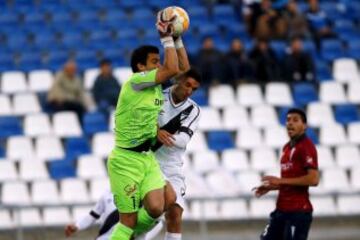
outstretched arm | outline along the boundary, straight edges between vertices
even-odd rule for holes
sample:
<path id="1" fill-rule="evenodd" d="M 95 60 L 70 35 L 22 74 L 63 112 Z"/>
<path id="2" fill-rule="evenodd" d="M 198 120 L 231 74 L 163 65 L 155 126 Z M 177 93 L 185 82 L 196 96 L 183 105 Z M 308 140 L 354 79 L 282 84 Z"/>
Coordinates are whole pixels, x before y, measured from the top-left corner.
<path id="1" fill-rule="evenodd" d="M 181 36 L 177 37 L 174 37 L 174 41 L 177 54 L 178 58 L 178 62 L 180 74 L 181 74 L 189 70 L 190 69 L 190 65 L 186 49 L 182 40 Z"/>

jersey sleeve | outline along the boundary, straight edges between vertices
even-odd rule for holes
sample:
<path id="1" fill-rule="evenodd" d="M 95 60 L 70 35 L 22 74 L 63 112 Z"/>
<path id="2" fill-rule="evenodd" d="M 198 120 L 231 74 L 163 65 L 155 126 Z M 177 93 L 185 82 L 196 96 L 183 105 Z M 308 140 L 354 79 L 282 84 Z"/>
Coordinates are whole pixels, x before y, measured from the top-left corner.
<path id="1" fill-rule="evenodd" d="M 135 91 L 139 91 L 144 89 L 150 87 L 157 85 L 155 81 L 156 77 L 156 74 L 158 69 L 154 69 L 154 70 L 143 72 L 135 73 L 130 79 L 132 87 Z"/>
<path id="2" fill-rule="evenodd" d="M 318 165 L 317 152 L 315 146 L 309 144 L 304 146 L 303 153 L 304 165 L 305 169 L 318 169 Z"/>
<path id="3" fill-rule="evenodd" d="M 103 194 L 96 204 L 92 209 L 90 212 L 90 215 L 94 217 L 95 219 L 99 219 L 102 214 L 103 214 L 105 210 L 106 198 L 107 194 Z"/>
<path id="4" fill-rule="evenodd" d="M 186 118 L 181 121 L 181 126 L 178 132 L 180 133 L 183 132 L 189 135 L 190 137 L 191 138 L 196 130 L 197 130 L 200 117 L 200 110 L 199 106 L 195 105 L 194 106 L 194 107 L 190 113 Z"/>

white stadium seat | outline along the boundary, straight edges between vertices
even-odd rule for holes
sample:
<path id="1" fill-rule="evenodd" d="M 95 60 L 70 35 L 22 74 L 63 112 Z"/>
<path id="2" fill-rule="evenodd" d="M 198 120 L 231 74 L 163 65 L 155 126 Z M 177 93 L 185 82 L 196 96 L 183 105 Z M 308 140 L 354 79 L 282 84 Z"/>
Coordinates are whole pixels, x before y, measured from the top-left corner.
<path id="1" fill-rule="evenodd" d="M 242 106 L 246 106 L 246 107 L 250 106 L 261 105 L 264 103 L 264 100 L 262 92 L 260 86 L 256 84 L 242 84 L 237 87 L 237 102 Z"/>
<path id="2" fill-rule="evenodd" d="M 314 216 L 331 216 L 336 215 L 337 211 L 334 199 L 332 196 L 312 196 L 311 198 L 311 202 L 313 206 L 314 212 Z"/>
<path id="3" fill-rule="evenodd" d="M 271 212 L 275 209 L 275 199 L 269 198 L 264 198 L 256 199 L 258 198 L 254 198 L 250 200 L 250 210 L 249 212 L 251 217 L 256 219 L 259 218 L 265 218 L 269 216 Z"/>
<path id="4" fill-rule="evenodd" d="M 41 107 L 37 96 L 33 93 L 22 93 L 14 95 L 13 104 L 13 108 L 14 114 L 23 115 L 25 114 L 38 113 L 41 111 Z"/>
<path id="5" fill-rule="evenodd" d="M 235 197 L 239 194 L 240 190 L 236 180 L 234 176 L 229 172 L 224 169 L 220 168 L 214 171 L 213 171 L 206 175 L 205 179 L 208 185 L 215 196 L 216 197 Z"/>
<path id="6" fill-rule="evenodd" d="M 72 222 L 69 209 L 66 207 L 47 207 L 43 209 L 43 221 L 45 226 L 64 226 L 70 222 Z"/>
<path id="7" fill-rule="evenodd" d="M 200 151 L 204 151 L 208 150 L 207 142 L 204 133 L 201 131 L 199 130 L 195 132 L 190 141 L 188 145 L 187 146 L 187 152 L 191 153 L 193 152 Z"/>
<path id="8" fill-rule="evenodd" d="M 326 103 L 316 102 L 312 102 L 314 103 L 309 103 L 307 109 L 307 114 L 308 122 L 309 126 L 319 127 L 320 126 L 328 124 L 331 124 L 335 123 L 334 116 L 330 105 Z"/>
<path id="9" fill-rule="evenodd" d="M 360 166 L 355 166 L 357 167 L 353 167 L 351 170 L 350 185 L 352 190 L 358 192 L 360 191 Z"/>
<path id="10" fill-rule="evenodd" d="M 40 205 L 60 204 L 60 198 L 59 191 L 57 187 L 56 181 L 52 180 L 40 180 L 38 181 L 34 181 L 32 184 L 32 191 L 31 195 L 33 204 Z"/>
<path id="11" fill-rule="evenodd" d="M 109 180 L 108 178 L 98 178 L 94 179 L 90 179 L 90 197 L 91 201 L 96 202 L 99 200 L 102 195 L 106 190 L 110 189 L 110 185 Z"/>
<path id="12" fill-rule="evenodd" d="M 332 124 L 328 125 L 325 125 L 321 127 L 320 131 L 320 135 L 319 139 L 320 143 L 326 146 L 334 146 L 344 144 L 347 142 L 347 137 L 343 125 L 339 124 Z"/>
<path id="13" fill-rule="evenodd" d="M 24 209 L 20 209 L 19 212 L 19 219 L 21 226 L 26 227 L 31 227 L 42 226 L 42 220 L 39 209 L 37 208 L 26 208 Z"/>
<path id="14" fill-rule="evenodd" d="M 356 144 L 360 144 L 360 122 L 354 122 L 349 124 L 348 125 L 348 138 L 350 143 Z"/>
<path id="15" fill-rule="evenodd" d="M 51 71 L 47 70 L 34 70 L 29 72 L 29 90 L 35 92 L 46 92 L 50 89 L 53 84 L 54 80 L 54 76 Z"/>
<path id="16" fill-rule="evenodd" d="M 12 181 L 18 179 L 18 174 L 16 169 L 15 162 L 8 160 L 4 159 L 0 159 L 0 170 L 1 168 L 0 175 L 0 182 L 8 181 Z"/>
<path id="17" fill-rule="evenodd" d="M 90 202 L 89 195 L 86 186 L 85 182 L 82 180 L 74 178 L 74 179 L 70 178 L 69 179 L 65 179 L 60 182 L 60 189 L 61 189 L 60 193 L 60 197 L 62 202 L 67 204 L 76 203 L 86 203 Z"/>
<path id="18" fill-rule="evenodd" d="M 231 172 L 238 171 L 248 170 L 250 167 L 249 161 L 246 152 L 242 150 L 236 149 L 227 149 L 222 152 L 221 163 L 221 165 L 226 169 Z"/>
<path id="19" fill-rule="evenodd" d="M 249 115 L 245 107 L 236 105 L 238 106 L 226 106 L 223 110 L 223 127 L 228 130 L 235 130 L 241 127 L 249 126 L 251 124 Z"/>
<path id="20" fill-rule="evenodd" d="M 264 133 L 265 145 L 274 148 L 282 148 L 289 140 L 289 138 L 287 134 L 286 128 L 282 126 L 278 125 L 279 126 L 267 127 L 266 126 Z"/>
<path id="21" fill-rule="evenodd" d="M 352 103 L 359 104 L 360 102 L 360 93 L 359 95 L 360 89 L 360 82 L 352 82 L 348 84 L 347 93 L 347 97 L 349 102 Z"/>
<path id="22" fill-rule="evenodd" d="M 43 113 L 37 113 L 39 114 L 34 114 L 26 115 L 24 119 L 24 134 L 28 136 L 33 137 L 48 135 L 51 135 L 53 131 L 52 128 L 49 117 L 47 114 Z"/>
<path id="23" fill-rule="evenodd" d="M 206 173 L 210 171 L 215 170 L 219 167 L 219 157 L 215 151 L 213 151 L 209 150 L 209 151 L 198 152 L 194 152 L 193 155 L 193 166 L 195 171 L 199 173 Z"/>
<path id="24" fill-rule="evenodd" d="M 239 148 L 248 149 L 246 150 L 252 149 L 263 146 L 263 140 L 262 135 L 259 129 L 254 127 L 243 127 L 237 131 L 236 138 L 236 146 Z"/>
<path id="25" fill-rule="evenodd" d="M 2 184 L 2 192 L 1 196 L 2 198 L 1 200 L 2 204 L 9 205 L 28 205 L 31 203 L 30 200 L 30 195 L 26 184 L 27 183 L 18 181 L 16 182 L 6 182 Z"/>
<path id="26" fill-rule="evenodd" d="M 36 139 L 35 144 L 36 154 L 37 158 L 47 160 L 62 159 L 65 155 L 64 150 L 61 142 L 60 139 L 55 136 L 41 136 L 37 138 Z"/>
<path id="27" fill-rule="evenodd" d="M 266 84 L 265 91 L 265 97 L 266 103 L 275 106 L 289 106 L 293 105 L 293 101 L 290 88 L 288 84 L 287 83 L 274 82 Z"/>
<path id="28" fill-rule="evenodd" d="M 191 212 L 191 218 L 194 220 L 198 220 L 202 219 L 213 220 L 218 219 L 219 215 L 220 207 L 219 202 L 215 200 L 206 200 L 204 201 L 192 201 L 191 204 L 190 208 Z"/>
<path id="29" fill-rule="evenodd" d="M 78 160 L 77 169 L 77 176 L 80 178 L 84 179 L 88 179 L 104 177 L 106 176 L 106 172 L 105 165 L 103 159 L 97 156 L 91 155 L 81 155 Z"/>
<path id="30" fill-rule="evenodd" d="M 121 85 L 125 83 L 130 77 L 133 73 L 131 68 L 129 67 L 118 67 L 114 69 L 113 73 L 116 78 Z"/>
<path id="31" fill-rule="evenodd" d="M 239 173 L 238 173 L 236 177 L 238 181 L 241 193 L 244 194 L 251 195 L 253 194 L 252 189 L 255 187 L 260 185 L 261 183 L 261 179 L 260 174 L 256 171 L 244 171 Z"/>
<path id="32" fill-rule="evenodd" d="M 341 215 L 359 215 L 360 213 L 360 195 L 355 195 L 349 196 L 343 195 L 345 196 L 339 196 L 337 201 L 338 211 Z"/>
<path id="33" fill-rule="evenodd" d="M 185 173 L 186 192 L 185 195 L 187 199 L 197 198 L 201 198 L 213 196 L 212 192 L 211 192 L 209 187 L 206 183 L 203 177 L 199 174 L 193 171 L 190 170 L 186 172 Z"/>
<path id="34" fill-rule="evenodd" d="M 31 138 L 23 136 L 15 136 L 13 137 L 9 137 L 7 141 L 6 155 L 8 159 L 19 160 L 23 158 L 25 158 L 34 157 L 35 155 L 34 147 Z"/>
<path id="35" fill-rule="evenodd" d="M 246 201 L 243 199 L 232 199 L 228 200 L 224 200 L 220 202 L 220 209 L 219 216 L 220 214 L 220 219 L 247 219 L 248 217 L 248 213 Z"/>
<path id="36" fill-rule="evenodd" d="M 263 171 L 271 169 L 276 169 L 279 163 L 278 164 L 277 157 L 275 151 L 270 148 L 258 148 L 252 150 L 250 156 L 252 169 L 256 170 L 257 171 Z"/>
<path id="37" fill-rule="evenodd" d="M 328 81 L 320 84 L 319 95 L 321 102 L 333 104 L 339 104 L 347 102 L 346 98 L 344 86 L 341 83 L 332 81 Z"/>
<path id="38" fill-rule="evenodd" d="M 356 61 L 354 59 L 346 58 L 335 59 L 333 66 L 333 75 L 336 81 L 341 82 L 353 82 L 360 81 L 360 76 L 359 69 L 358 69 Z"/>
<path id="39" fill-rule="evenodd" d="M 345 168 L 350 168 L 360 166 L 360 152 L 358 146 L 354 145 L 341 145 L 343 146 L 338 146 L 336 149 L 336 161 L 338 166 Z"/>
<path id="40" fill-rule="evenodd" d="M 80 123 L 78 118 L 75 112 L 65 111 L 63 112 L 58 112 L 53 115 L 53 123 L 54 133 L 59 137 L 73 137 L 80 136 L 82 135 L 82 131 Z"/>
<path id="41" fill-rule="evenodd" d="M 209 105 L 212 107 L 216 108 L 220 108 L 235 105 L 236 103 L 234 90 L 231 85 L 224 84 L 220 84 L 220 85 L 210 87 L 209 92 Z"/>
<path id="42" fill-rule="evenodd" d="M 114 146 L 115 142 L 115 138 L 113 133 L 107 132 L 100 132 L 102 133 L 97 133 L 93 136 L 92 143 L 92 148 L 93 154 L 100 157 L 107 158 L 108 156 L 111 152 Z"/>
<path id="43" fill-rule="evenodd" d="M 345 192 L 345 193 L 350 191 L 350 186 L 348 178 L 345 171 L 343 169 L 335 168 L 333 169 L 329 169 L 323 170 L 322 175 L 323 186 L 326 191 L 331 192 L 338 192 L 342 193 Z"/>
<path id="44" fill-rule="evenodd" d="M 12 94 L 21 92 L 25 92 L 29 89 L 28 88 L 26 80 L 26 77 L 24 73 L 20 71 L 7 71 L 9 72 L 4 72 L 2 73 L 1 84 L 1 88 L 0 88 L 2 93 Z"/>
<path id="45" fill-rule="evenodd" d="M 34 158 L 26 158 L 20 162 L 19 167 L 19 175 L 20 179 L 27 181 L 30 181 L 42 179 L 48 179 L 49 175 L 44 161 Z"/>
<path id="46" fill-rule="evenodd" d="M 321 145 L 317 145 L 316 148 L 317 148 L 318 162 L 319 168 L 322 169 L 332 168 L 335 167 L 335 162 L 334 157 L 331 151 L 330 147 L 325 146 Z"/>
<path id="47" fill-rule="evenodd" d="M 91 90 L 92 89 L 96 79 L 99 74 L 100 73 L 99 68 L 92 68 L 90 69 L 86 69 L 84 73 L 84 89 L 89 90 Z"/>
<path id="48" fill-rule="evenodd" d="M 254 126 L 259 127 L 271 127 L 279 125 L 279 123 L 276 111 L 275 111 L 274 107 L 273 107 L 269 105 L 256 105 L 258 106 L 253 106 L 251 109 L 251 121 Z"/>
<path id="49" fill-rule="evenodd" d="M 206 131 L 213 130 L 218 130 L 223 129 L 223 125 L 221 119 L 222 121 L 219 110 L 209 107 L 203 107 L 201 108 L 201 112 L 198 129 Z"/>
<path id="50" fill-rule="evenodd" d="M 13 226 L 15 225 L 10 213 L 10 211 L 6 209 L 0 209 L 0 229 L 7 229 L 15 227 Z"/>
<path id="51" fill-rule="evenodd" d="M 1 94 L 0 97 L 0 116 L 7 115 L 12 115 L 13 111 L 11 103 L 10 98 L 8 95 Z"/>

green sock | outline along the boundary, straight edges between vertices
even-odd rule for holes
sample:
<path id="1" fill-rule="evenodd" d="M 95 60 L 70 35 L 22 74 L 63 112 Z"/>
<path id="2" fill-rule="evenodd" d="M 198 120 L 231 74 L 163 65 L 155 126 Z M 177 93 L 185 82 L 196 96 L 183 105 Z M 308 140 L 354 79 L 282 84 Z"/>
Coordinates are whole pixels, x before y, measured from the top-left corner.
<path id="1" fill-rule="evenodd" d="M 146 232 L 152 228 L 156 222 L 156 219 L 152 218 L 145 209 L 143 206 L 142 208 L 140 208 L 138 212 L 138 216 L 137 225 L 135 226 L 134 233 L 137 235 L 139 235 Z"/>
<path id="2" fill-rule="evenodd" d="M 110 237 L 111 240 L 130 240 L 132 235 L 134 231 L 130 228 L 120 223 L 117 223 Z"/>

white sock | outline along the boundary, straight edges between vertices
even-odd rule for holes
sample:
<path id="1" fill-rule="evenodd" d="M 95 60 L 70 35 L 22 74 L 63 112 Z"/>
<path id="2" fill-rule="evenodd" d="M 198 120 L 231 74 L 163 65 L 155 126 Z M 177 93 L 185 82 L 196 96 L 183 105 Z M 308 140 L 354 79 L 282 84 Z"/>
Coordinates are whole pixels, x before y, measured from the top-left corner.
<path id="1" fill-rule="evenodd" d="M 164 240 L 181 240 L 182 238 L 182 234 L 180 233 L 171 233 L 167 232 L 166 231 Z"/>

